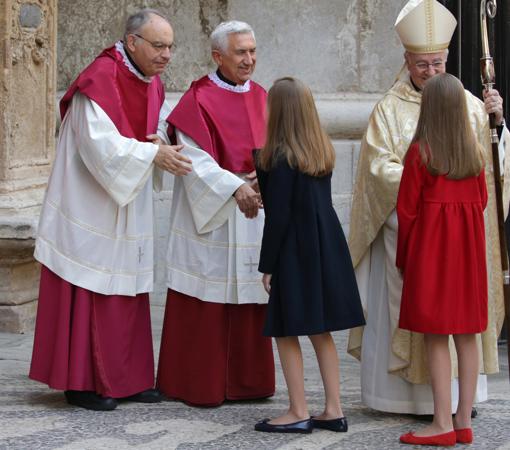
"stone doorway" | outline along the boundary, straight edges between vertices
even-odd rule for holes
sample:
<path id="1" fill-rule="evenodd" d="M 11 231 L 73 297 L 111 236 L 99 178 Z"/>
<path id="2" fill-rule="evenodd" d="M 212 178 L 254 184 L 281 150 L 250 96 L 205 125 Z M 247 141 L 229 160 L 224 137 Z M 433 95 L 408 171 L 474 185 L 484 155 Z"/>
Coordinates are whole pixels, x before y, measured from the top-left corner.
<path id="1" fill-rule="evenodd" d="M 38 287 L 39 267 L 32 257 L 38 216 L 54 152 L 55 132 L 56 55 L 57 1 L 0 0 L 0 117 L 0 331 L 23 332 L 33 329 Z"/>

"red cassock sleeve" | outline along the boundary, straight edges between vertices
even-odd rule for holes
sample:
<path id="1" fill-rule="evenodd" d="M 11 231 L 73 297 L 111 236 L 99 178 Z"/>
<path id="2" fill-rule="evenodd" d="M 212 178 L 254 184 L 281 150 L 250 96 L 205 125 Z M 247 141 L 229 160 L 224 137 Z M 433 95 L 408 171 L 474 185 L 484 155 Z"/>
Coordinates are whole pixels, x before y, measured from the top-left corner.
<path id="1" fill-rule="evenodd" d="M 399 189 L 397 200 L 398 236 L 397 245 L 396 266 L 405 271 L 405 263 L 407 259 L 407 248 L 409 237 L 415 223 L 419 210 L 421 194 L 424 177 L 424 171 L 426 169 L 422 162 L 418 144 L 413 144 L 408 151 L 405 160 L 404 167 Z"/>

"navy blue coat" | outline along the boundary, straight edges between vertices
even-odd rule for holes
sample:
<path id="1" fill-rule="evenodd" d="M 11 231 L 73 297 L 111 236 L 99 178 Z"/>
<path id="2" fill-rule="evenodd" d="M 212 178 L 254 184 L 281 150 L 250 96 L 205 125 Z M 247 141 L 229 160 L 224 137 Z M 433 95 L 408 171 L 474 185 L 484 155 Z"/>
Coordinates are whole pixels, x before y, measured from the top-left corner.
<path id="1" fill-rule="evenodd" d="M 342 228 L 332 204 L 331 187 L 331 174 L 321 177 L 312 177 L 290 167 L 285 160 L 281 160 L 269 173 L 256 168 L 265 212 L 265 222 L 259 266 L 259 272 L 272 274 L 268 311 L 263 335 L 280 337 L 318 334 L 324 332 L 351 328 L 365 324 L 351 258 Z"/>

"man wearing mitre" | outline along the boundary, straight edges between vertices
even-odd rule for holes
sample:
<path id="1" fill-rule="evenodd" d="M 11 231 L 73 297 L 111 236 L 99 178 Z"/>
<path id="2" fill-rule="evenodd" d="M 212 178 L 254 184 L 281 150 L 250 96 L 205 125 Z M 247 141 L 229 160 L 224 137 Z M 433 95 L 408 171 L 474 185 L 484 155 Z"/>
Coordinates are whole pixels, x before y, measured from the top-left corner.
<path id="1" fill-rule="evenodd" d="M 413 138 L 419 116 L 422 88 L 428 79 L 445 71 L 449 44 L 457 24 L 455 18 L 445 7 L 435 0 L 411 0 L 403 7 L 394 26 L 405 49 L 405 65 L 394 84 L 374 108 L 361 147 L 354 190 L 350 224 L 349 244 L 367 320 L 366 327 L 352 330 L 349 337 L 348 351 L 361 361 L 362 400 L 365 404 L 374 409 L 396 413 L 433 414 L 432 394 L 426 369 L 423 335 L 399 329 L 398 324 L 402 286 L 402 279 L 395 265 L 397 233 L 396 200 L 403 168 L 403 160 Z M 509 133 L 504 125 L 502 101 L 496 89 L 484 93 L 484 103 L 466 90 L 468 108 L 472 127 L 487 156 L 486 175 L 489 194 L 489 201 L 485 214 L 487 259 L 489 278 L 489 326 L 479 337 L 480 373 L 478 380 L 476 402 L 487 400 L 487 375 L 499 371 L 497 339 L 504 317 L 503 284 L 499 246 L 488 114 L 494 112 L 501 136 L 500 159 L 508 162 L 502 166 L 502 172 L 509 180 L 510 158 L 503 155 L 508 151 Z M 452 381 L 452 409 L 456 410 L 459 398 L 455 352 L 451 346 L 454 377 Z M 505 185 L 505 204 L 508 205 L 509 186 Z"/>

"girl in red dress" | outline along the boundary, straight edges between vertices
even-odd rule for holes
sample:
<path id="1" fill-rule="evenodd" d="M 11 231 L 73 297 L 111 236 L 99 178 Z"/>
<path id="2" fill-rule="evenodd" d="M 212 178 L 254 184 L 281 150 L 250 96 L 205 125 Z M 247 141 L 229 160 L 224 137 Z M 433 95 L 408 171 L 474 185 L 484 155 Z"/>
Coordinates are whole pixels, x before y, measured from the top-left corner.
<path id="1" fill-rule="evenodd" d="M 402 443 L 432 445 L 453 445 L 457 442 L 472 443 L 471 414 L 478 376 L 478 352 L 475 335 L 486 330 L 488 317 L 484 219 L 483 214 L 487 201 L 483 155 L 469 122 L 464 89 L 461 82 L 450 74 L 440 74 L 429 80 L 424 87 L 417 130 L 406 156 L 397 202 L 397 212 L 399 225 L 396 264 L 403 275 L 403 288 L 399 324 L 400 328 L 424 334 L 425 345 L 434 401 L 434 418 L 432 424 L 414 433 L 408 433 L 400 437 Z M 451 414 L 451 362 L 449 350 L 449 335 L 453 335 L 458 358 L 459 404 L 453 421 Z"/>

